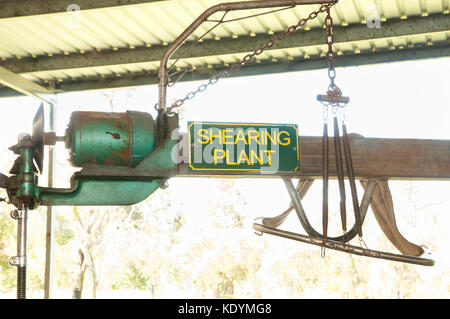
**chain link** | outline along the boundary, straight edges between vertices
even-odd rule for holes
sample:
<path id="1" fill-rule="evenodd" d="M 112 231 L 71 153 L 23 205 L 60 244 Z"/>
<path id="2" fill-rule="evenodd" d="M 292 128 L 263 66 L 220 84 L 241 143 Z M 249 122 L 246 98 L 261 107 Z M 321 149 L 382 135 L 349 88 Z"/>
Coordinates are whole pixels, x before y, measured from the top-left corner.
<path id="1" fill-rule="evenodd" d="M 267 42 L 262 46 L 256 49 L 242 58 L 241 60 L 234 63 L 228 68 L 210 77 L 207 83 L 200 85 L 197 89 L 186 94 L 185 97 L 177 100 L 168 108 L 168 114 L 173 113 L 173 109 L 182 106 L 185 101 L 193 99 L 197 94 L 206 90 L 209 86 L 218 82 L 220 78 L 226 77 L 233 71 L 238 70 L 243 66 L 252 61 L 254 58 L 273 46 L 277 43 L 295 32 L 309 21 L 314 19 L 321 13 L 328 12 L 328 17 L 330 8 L 336 4 L 334 3 L 330 3 L 323 5 L 316 11 L 311 12 L 308 17 L 299 20 L 297 24 L 291 26 L 285 31 L 280 33 L 275 37 Z M 327 36 L 328 51 L 327 58 L 333 71 L 334 73 L 334 67 L 332 68 L 334 59 L 334 54 L 332 50 L 333 39 L 331 37 L 331 45 L 328 41 L 328 33 Z M 331 29 L 332 21 L 328 20 L 327 27 L 332 36 Z M 330 51 L 332 55 L 332 59 L 328 59 L 330 56 Z M 330 69 L 329 71 L 329 77 L 330 75 Z M 334 82 L 334 76 L 333 78 L 333 84 Z"/>
<path id="2" fill-rule="evenodd" d="M 335 54 L 333 50 L 334 39 L 333 32 L 333 20 L 330 13 L 330 8 L 327 8 L 327 15 L 325 19 L 325 25 L 327 29 L 326 40 L 326 42 L 328 46 L 328 50 L 326 54 L 326 58 L 329 64 L 328 75 L 328 76 L 330 80 L 330 87 L 332 90 L 335 86 L 334 79 L 335 81 L 336 73 L 334 67 Z"/>
<path id="3" fill-rule="evenodd" d="M 326 37 L 326 43 L 328 47 L 328 51 L 325 55 L 329 65 L 328 70 L 328 75 L 330 82 L 326 96 L 327 100 L 321 100 L 321 103 L 325 106 L 331 106 L 334 115 L 336 115 L 339 108 L 343 110 L 343 109 L 347 104 L 349 100 L 347 99 L 342 99 L 342 92 L 339 87 L 335 84 L 336 72 L 334 67 L 334 63 L 336 56 L 335 52 L 333 50 L 334 39 L 333 30 L 333 20 L 330 13 L 330 7 L 326 8 L 327 15 L 325 19 L 325 26 L 327 30 Z"/>

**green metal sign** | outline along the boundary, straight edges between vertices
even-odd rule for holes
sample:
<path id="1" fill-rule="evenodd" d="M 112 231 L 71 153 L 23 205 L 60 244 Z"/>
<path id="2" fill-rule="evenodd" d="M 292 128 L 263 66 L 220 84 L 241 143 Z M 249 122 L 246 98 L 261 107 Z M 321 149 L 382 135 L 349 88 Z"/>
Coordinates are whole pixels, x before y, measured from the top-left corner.
<path id="1" fill-rule="evenodd" d="M 188 133 L 189 167 L 191 171 L 258 171 L 262 173 L 272 174 L 281 171 L 297 171 L 299 167 L 299 154 L 298 131 L 297 125 L 287 124 L 270 124 L 236 123 L 188 122 Z"/>

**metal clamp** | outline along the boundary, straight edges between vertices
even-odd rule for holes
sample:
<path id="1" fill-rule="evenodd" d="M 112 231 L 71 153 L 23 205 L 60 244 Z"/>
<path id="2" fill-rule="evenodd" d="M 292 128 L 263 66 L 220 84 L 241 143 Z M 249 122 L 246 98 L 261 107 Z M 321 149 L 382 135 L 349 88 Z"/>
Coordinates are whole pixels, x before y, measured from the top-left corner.
<path id="1" fill-rule="evenodd" d="M 14 210 L 10 212 L 10 216 L 15 220 L 23 219 L 24 217 L 24 212 L 20 210 L 16 209 L 14 209 Z"/>
<path id="2" fill-rule="evenodd" d="M 27 265 L 26 261 L 26 256 L 11 256 L 9 260 L 9 264 L 12 266 L 21 267 L 25 267 Z"/>

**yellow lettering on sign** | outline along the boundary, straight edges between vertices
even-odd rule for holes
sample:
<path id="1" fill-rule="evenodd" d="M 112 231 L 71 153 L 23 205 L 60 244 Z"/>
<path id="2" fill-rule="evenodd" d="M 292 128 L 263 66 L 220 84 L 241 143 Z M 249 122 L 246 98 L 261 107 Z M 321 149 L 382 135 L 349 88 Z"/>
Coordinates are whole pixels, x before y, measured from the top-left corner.
<path id="1" fill-rule="evenodd" d="M 289 145 L 291 140 L 289 136 L 289 133 L 286 131 L 280 131 L 278 135 L 278 141 L 280 145 Z M 289 137 L 284 138 L 283 142 L 282 140 L 281 142 L 281 135 L 284 134 L 288 136 Z"/>
<path id="2" fill-rule="evenodd" d="M 257 164 L 256 163 L 257 160 L 261 166 L 262 164 L 263 166 L 263 159 L 262 152 L 260 152 L 260 156 L 259 158 L 257 154 L 254 150 L 250 150 L 250 159 L 251 165 Z M 256 161 L 253 160 L 256 159 Z"/>
<path id="3" fill-rule="evenodd" d="M 225 152 L 222 150 L 216 150 L 215 148 L 213 157 L 214 159 L 214 164 L 217 165 L 217 161 L 218 159 L 222 159 L 225 158 Z M 220 156 L 219 154 L 220 152 Z"/>
<path id="4" fill-rule="evenodd" d="M 248 165 L 251 165 L 249 161 L 248 157 L 245 151 L 246 150 L 242 150 L 238 158 L 237 164 L 240 164 L 241 163 L 243 159 L 247 162 Z"/>
<path id="5" fill-rule="evenodd" d="M 274 132 L 273 137 L 270 135 L 268 131 L 265 131 L 265 140 L 264 140 L 266 145 L 268 145 L 268 138 L 269 138 L 272 144 L 272 145 L 276 145 L 277 143 L 276 132 Z"/>
<path id="6" fill-rule="evenodd" d="M 206 129 L 199 129 L 197 133 L 201 138 L 202 139 L 198 138 L 197 140 L 199 143 L 204 144 L 208 144 L 210 141 L 208 135 L 207 137 L 207 133 L 208 133 Z M 206 133 L 206 135 L 201 133 L 204 132 Z M 202 140 L 205 139 L 207 140 Z"/>
<path id="7" fill-rule="evenodd" d="M 227 135 L 228 132 L 232 133 L 235 131 L 232 129 L 224 129 L 223 132 L 223 144 L 236 144 L 232 141 L 234 140 L 228 141 L 227 142 L 227 138 L 232 139 L 233 139 L 233 135 Z"/>
<path id="8" fill-rule="evenodd" d="M 246 145 L 247 143 L 247 139 L 246 141 L 245 136 L 243 130 L 238 130 L 237 133 L 235 141 L 235 144 L 238 144 L 238 141 L 243 141 Z"/>
<path id="9" fill-rule="evenodd" d="M 218 130 L 218 135 L 217 135 L 213 133 L 213 129 L 210 129 L 210 143 L 212 143 L 215 137 L 216 139 L 216 136 L 219 140 L 219 143 L 222 139 L 222 133 L 221 135 L 222 131 L 220 130 Z"/>
<path id="10" fill-rule="evenodd" d="M 216 128 L 212 127 L 207 129 L 202 128 L 197 130 L 196 142 L 203 145 L 216 143 L 224 145 L 254 145 L 248 149 L 237 149 L 242 147 L 227 147 L 222 150 L 220 145 L 218 149 L 214 148 L 213 152 L 213 165 L 217 165 L 240 166 L 241 164 L 251 166 L 255 166 L 273 165 L 272 162 L 277 151 L 273 150 L 263 150 L 263 145 L 278 145 L 285 146 L 290 145 L 293 137 L 290 136 L 291 132 L 286 129 L 281 131 L 278 128 L 274 129 L 267 128 L 259 129 L 252 128 L 245 130 L 241 128 Z M 254 148 L 255 144 L 259 146 Z"/>
<path id="11" fill-rule="evenodd" d="M 255 140 L 255 141 L 258 145 L 260 144 L 259 139 L 259 132 L 254 130 L 249 130 L 248 133 L 248 142 L 251 146 L 251 141 L 254 140 Z M 257 135 L 251 136 L 254 135 L 250 133 L 254 133 Z"/>
<path id="12" fill-rule="evenodd" d="M 237 165 L 237 163 L 235 162 L 230 161 L 229 154 L 230 156 L 230 154 L 229 150 L 226 150 L 226 164 L 229 165 Z"/>
<path id="13" fill-rule="evenodd" d="M 274 150 L 265 150 L 262 152 L 265 152 L 267 154 L 268 158 L 268 164 L 271 165 L 272 165 L 272 153 L 276 153 L 275 152 Z"/>

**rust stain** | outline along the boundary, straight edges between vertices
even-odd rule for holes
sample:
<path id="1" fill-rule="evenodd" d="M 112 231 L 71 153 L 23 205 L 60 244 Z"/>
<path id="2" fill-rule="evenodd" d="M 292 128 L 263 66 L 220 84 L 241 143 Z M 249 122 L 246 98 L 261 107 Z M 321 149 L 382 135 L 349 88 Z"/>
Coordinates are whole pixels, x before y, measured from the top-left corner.
<path id="1" fill-rule="evenodd" d="M 91 158 L 91 159 L 84 162 L 86 164 L 81 164 L 84 165 L 93 165 L 97 164 L 97 159 L 98 158 L 95 157 Z"/>
<path id="2" fill-rule="evenodd" d="M 104 164 L 107 165 L 113 165 L 115 164 L 113 159 L 110 157 L 109 157 L 105 160 Z"/>
<path id="3" fill-rule="evenodd" d="M 108 120 L 117 120 L 118 122 L 123 121 L 123 113 L 104 112 L 88 111 L 76 111 L 72 113 L 71 118 L 76 121 L 79 121 L 80 123 L 87 124 L 95 123 L 99 121 Z"/>
<path id="4" fill-rule="evenodd" d="M 126 163 L 128 163 L 130 159 L 130 152 L 129 148 L 125 148 L 123 149 L 114 151 L 113 154 L 124 161 Z"/>

